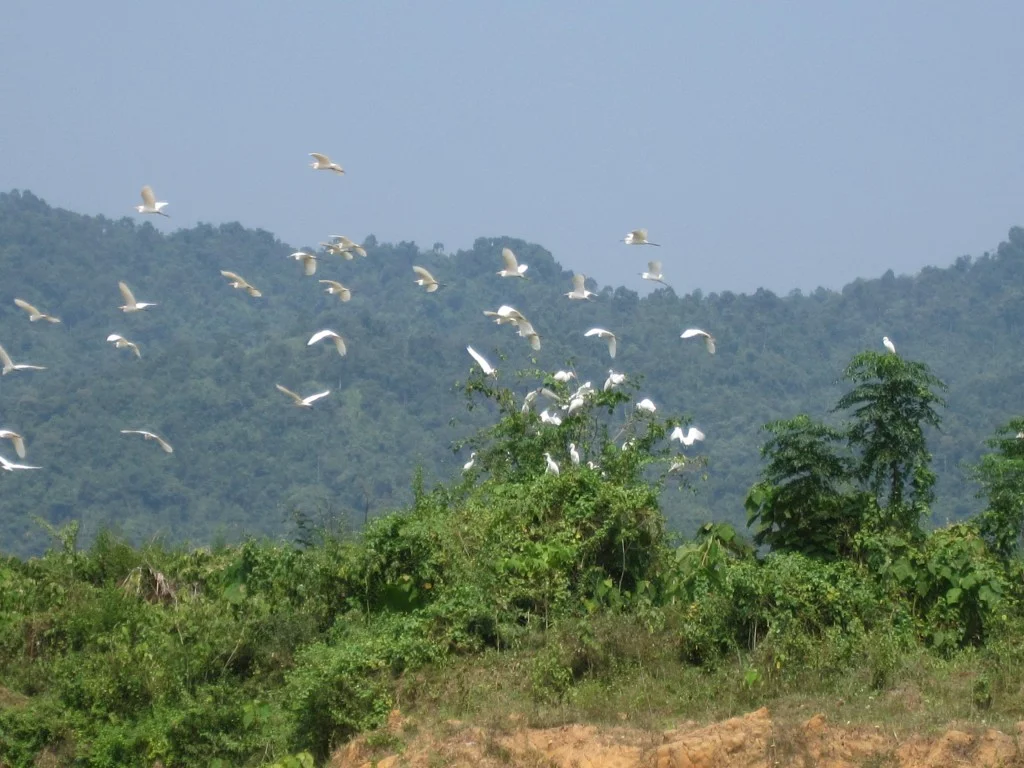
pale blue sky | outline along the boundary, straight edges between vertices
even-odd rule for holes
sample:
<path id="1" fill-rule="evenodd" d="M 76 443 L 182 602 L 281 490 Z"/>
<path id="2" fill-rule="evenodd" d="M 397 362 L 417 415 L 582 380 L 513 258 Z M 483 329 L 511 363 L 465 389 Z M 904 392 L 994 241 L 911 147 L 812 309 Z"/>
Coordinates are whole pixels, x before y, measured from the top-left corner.
<path id="1" fill-rule="evenodd" d="M 832 287 L 891 268 L 905 273 L 991 248 L 1024 218 L 1024 57 L 1019 52 L 1024 6 L 1021 2 L 602 2 L 271 2 L 7 2 L 0 27 L 0 189 L 28 189 L 60 207 L 114 217 L 133 215 L 140 186 L 151 183 L 173 217 L 163 228 L 232 221 L 266 229 L 293 245 L 312 244 L 334 233 L 465 249 L 479 236 L 520 236 L 548 247 L 562 264 L 607 283 L 638 288 L 647 257 L 662 257 L 666 276 L 681 292 Z M 343 178 L 307 168 L 309 151 L 326 152 L 349 171 Z M 662 249 L 627 247 L 619 241 L 628 229 L 645 226 Z"/>

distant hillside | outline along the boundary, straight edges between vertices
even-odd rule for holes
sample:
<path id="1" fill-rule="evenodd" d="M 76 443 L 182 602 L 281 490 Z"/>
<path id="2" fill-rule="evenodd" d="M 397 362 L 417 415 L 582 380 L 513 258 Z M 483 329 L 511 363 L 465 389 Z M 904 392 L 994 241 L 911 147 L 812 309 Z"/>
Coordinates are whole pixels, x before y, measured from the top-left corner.
<path id="1" fill-rule="evenodd" d="M 0 382 L 0 425 L 22 431 L 29 443 L 28 460 L 46 469 L 0 476 L 0 550 L 21 554 L 39 550 L 45 537 L 32 515 L 57 523 L 78 517 L 86 533 L 111 525 L 136 538 L 161 534 L 198 543 L 249 533 L 292 534 L 294 515 L 347 520 L 351 525 L 409 500 L 412 474 L 422 466 L 426 483 L 454 477 L 467 457 L 452 455 L 450 444 L 481 422 L 452 387 L 470 371 L 467 342 L 494 360 L 506 382 L 517 369 L 532 367 L 530 347 L 507 327 L 495 327 L 480 312 L 508 302 L 526 314 L 544 339 L 535 365 L 550 371 L 574 361 L 581 379 L 602 383 L 611 364 L 604 344 L 581 334 L 596 324 L 613 330 L 621 339 L 614 369 L 646 377 L 642 392 L 666 411 L 689 414 L 707 434 L 708 478 L 693 496 L 669 493 L 663 505 L 672 523 L 683 529 L 708 518 L 743 521 L 742 499 L 759 472 L 762 423 L 802 412 L 823 415 L 842 391 L 836 382 L 850 356 L 890 335 L 902 355 L 927 362 L 950 387 L 943 431 L 933 437 L 938 497 L 934 517 L 941 522 L 979 508 L 960 465 L 976 458 L 994 428 L 1020 412 L 1024 368 L 1017 342 L 1024 323 L 1024 230 L 1014 227 L 996 253 L 907 276 L 855 281 L 840 293 L 820 289 L 809 295 L 678 294 L 663 288 L 644 298 L 629 290 L 604 288 L 593 302 L 569 302 L 570 277 L 542 247 L 507 238 L 478 239 L 471 250 L 449 255 L 368 240 L 366 260 L 323 256 L 316 277 L 303 277 L 287 246 L 265 231 L 205 224 L 164 237 L 146 221 L 83 216 L 53 208 L 26 191 L 0 195 L 0 342 L 16 360 L 45 365 L 48 371 L 7 375 Z M 529 281 L 499 279 L 500 251 L 507 244 L 529 268 Z M 275 382 L 305 394 L 327 387 L 333 391 L 312 410 L 291 408 Z M 126 279 L 140 300 L 160 302 L 152 311 L 123 315 L 116 281 Z M 17 295 L 63 318 L 63 325 L 32 324 L 12 302 Z M 306 348 L 310 333 L 330 327 L 345 336 L 349 354 L 341 359 L 330 345 Z M 719 340 L 717 356 L 678 336 L 686 326 L 705 327 Z M 175 445 L 170 457 L 151 443 L 118 434 L 121 428 L 153 429 Z M 423 264 L 447 285 L 429 296 L 413 283 L 412 264 Z M 218 270 L 235 270 L 264 292 L 257 300 L 227 286 Z M 318 278 L 338 279 L 353 291 L 346 305 L 323 293 Z M 104 342 L 114 331 L 140 344 L 141 360 Z M 644 266 L 645 250 L 624 248 L 622 256 Z M 685 271 L 667 277 L 683 288 Z"/>

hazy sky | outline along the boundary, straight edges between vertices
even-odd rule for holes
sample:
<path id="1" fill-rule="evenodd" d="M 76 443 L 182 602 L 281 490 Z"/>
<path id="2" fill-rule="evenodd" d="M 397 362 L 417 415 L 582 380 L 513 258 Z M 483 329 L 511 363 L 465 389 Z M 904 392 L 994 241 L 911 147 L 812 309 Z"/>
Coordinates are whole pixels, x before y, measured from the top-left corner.
<path id="1" fill-rule="evenodd" d="M 465 249 L 479 236 L 511 235 L 541 243 L 565 266 L 609 283 L 637 288 L 647 258 L 661 257 L 667 278 L 681 291 L 838 288 L 855 277 L 914 271 L 993 247 L 1024 217 L 1024 58 L 1019 51 L 1024 5 L 1020 0 L 976 3 L 935 1 L 649 2 L 439 0 L 435 2 L 34 2 L 5 2 L 0 37 L 0 190 L 28 189 L 57 206 L 113 217 L 133 215 L 142 184 L 151 184 L 173 217 L 163 228 L 235 221 L 270 231 L 292 245 L 310 245 L 334 233 Z M 347 169 L 344 178 L 307 168 L 309 151 L 325 152 Z M 627 247 L 620 241 L 627 230 L 644 226 L 662 249 Z"/>

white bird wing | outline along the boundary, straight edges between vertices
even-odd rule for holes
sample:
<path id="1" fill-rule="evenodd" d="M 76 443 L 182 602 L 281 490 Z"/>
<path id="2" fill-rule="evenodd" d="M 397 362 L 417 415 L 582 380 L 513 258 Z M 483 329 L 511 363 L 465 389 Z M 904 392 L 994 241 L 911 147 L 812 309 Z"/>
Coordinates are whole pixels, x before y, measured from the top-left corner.
<path id="1" fill-rule="evenodd" d="M 331 161 L 329 157 L 321 153 L 312 152 L 308 154 L 315 159 L 319 163 L 323 165 L 330 165 Z"/>
<path id="2" fill-rule="evenodd" d="M 711 335 L 700 329 L 690 328 L 692 329 L 687 329 L 681 334 L 681 338 L 686 339 L 691 338 L 695 336 L 700 336 L 707 337 Z"/>
<path id="3" fill-rule="evenodd" d="M 575 293 L 585 293 L 585 287 L 586 275 L 579 273 L 574 274 L 572 279 Z"/>
<path id="4" fill-rule="evenodd" d="M 312 345 L 325 338 L 331 337 L 332 338 L 341 338 L 335 331 L 325 329 L 314 334 L 307 343 L 307 346 Z"/>
<path id="5" fill-rule="evenodd" d="M 123 336 L 116 334 L 109 334 L 106 340 L 109 342 L 113 342 L 116 343 L 116 342 L 125 340 Z"/>
<path id="6" fill-rule="evenodd" d="M 512 250 L 506 247 L 502 249 L 502 257 L 504 264 L 505 270 L 511 273 L 518 273 L 519 269 L 516 257 Z"/>
<path id="7" fill-rule="evenodd" d="M 220 273 L 226 278 L 233 281 L 237 281 L 240 285 L 239 288 L 251 287 L 251 285 L 242 277 L 236 273 L 225 270 L 221 270 Z"/>
<path id="8" fill-rule="evenodd" d="M 675 439 L 681 442 L 683 441 L 684 434 L 682 429 L 680 426 L 676 426 L 672 431 L 669 438 L 671 440 Z"/>
<path id="9" fill-rule="evenodd" d="M 412 269 L 417 274 L 429 284 L 436 283 L 436 280 L 430 272 L 421 266 L 413 266 Z"/>
<path id="10" fill-rule="evenodd" d="M 470 346 L 466 346 L 467 351 L 478 364 L 485 375 L 489 375 L 496 370 L 490 364 L 486 359 Z"/>
<path id="11" fill-rule="evenodd" d="M 169 454 L 173 453 L 173 447 L 165 440 L 157 435 L 152 434 L 150 439 L 155 440 L 165 452 Z"/>
<path id="12" fill-rule="evenodd" d="M 42 315 L 42 313 L 34 306 L 20 298 L 15 298 L 14 301 L 15 305 L 29 313 L 31 315 Z"/>
<path id="13" fill-rule="evenodd" d="M 0 345 L 0 363 L 4 369 L 13 368 L 14 366 L 13 360 L 10 357 L 4 348 Z"/>
<path id="14" fill-rule="evenodd" d="M 18 434 L 12 434 L 11 439 L 18 457 L 24 459 L 26 456 L 26 448 L 24 440 L 22 436 Z"/>
<path id="15" fill-rule="evenodd" d="M 136 305 L 136 300 L 128 286 L 124 281 L 119 281 L 118 286 L 126 305 L 131 306 Z"/>
<path id="16" fill-rule="evenodd" d="M 714 338 L 712 336 L 708 335 L 705 340 L 707 350 L 710 354 L 714 355 L 716 351 L 716 346 Z"/>
<path id="17" fill-rule="evenodd" d="M 688 430 L 682 441 L 687 446 L 691 445 L 696 441 L 701 441 L 705 439 L 705 434 L 698 428 L 691 426 Z"/>
<path id="18" fill-rule="evenodd" d="M 285 394 L 291 398 L 297 403 L 302 403 L 303 399 L 296 393 L 286 388 L 279 384 L 275 384 L 275 387 L 281 392 Z"/>
<path id="19" fill-rule="evenodd" d="M 320 399 L 330 394 L 330 390 L 329 390 L 314 394 L 302 399 L 301 402 L 310 405 Z"/>
<path id="20" fill-rule="evenodd" d="M 604 329 L 598 328 L 593 328 L 584 333 L 585 337 L 588 337 L 596 335 L 602 338 L 609 335 L 614 335 L 608 331 Z"/>
<path id="21" fill-rule="evenodd" d="M 648 264 L 649 270 L 653 276 L 661 277 L 662 267 L 662 263 L 659 261 L 649 261 Z"/>
<path id="22" fill-rule="evenodd" d="M 141 197 L 146 208 L 155 209 L 156 203 L 155 195 L 152 189 L 149 185 L 144 185 L 141 191 Z"/>

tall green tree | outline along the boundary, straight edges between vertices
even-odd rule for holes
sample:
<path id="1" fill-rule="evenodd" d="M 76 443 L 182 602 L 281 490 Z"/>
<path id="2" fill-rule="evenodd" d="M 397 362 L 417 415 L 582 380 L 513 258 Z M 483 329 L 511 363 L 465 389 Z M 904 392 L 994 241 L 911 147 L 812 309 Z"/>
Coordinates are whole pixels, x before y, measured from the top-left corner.
<path id="1" fill-rule="evenodd" d="M 813 420 L 805 413 L 791 419 L 776 421 L 763 426 L 772 435 L 762 447 L 761 454 L 768 462 L 746 500 L 749 526 L 758 525 L 753 540 L 758 544 L 767 544 L 774 550 L 796 551 L 818 557 L 836 557 L 848 553 L 853 535 L 859 527 L 859 507 L 852 483 L 854 467 L 851 458 L 843 453 L 843 432 Z"/>
<path id="2" fill-rule="evenodd" d="M 1019 547 L 1024 529 L 1024 418 L 1018 417 L 997 430 L 996 435 L 985 442 L 994 451 L 983 456 L 971 473 L 982 486 L 979 496 L 987 499 L 987 507 L 979 517 L 978 521 L 981 532 L 994 550 L 1004 557 L 1010 557 Z"/>
<path id="3" fill-rule="evenodd" d="M 833 411 L 852 411 L 847 437 L 850 447 L 859 452 L 855 473 L 856 479 L 865 484 L 878 501 L 882 519 L 878 521 L 881 526 L 912 534 L 919 532 L 920 517 L 934 498 L 933 488 L 936 478 L 931 468 L 931 457 L 924 434 L 925 427 L 939 428 L 941 420 L 936 408 L 946 404 L 938 392 L 945 391 L 946 385 L 934 375 L 925 363 L 907 360 L 895 354 L 866 351 L 855 355 L 842 376 L 855 386 L 840 399 Z"/>

